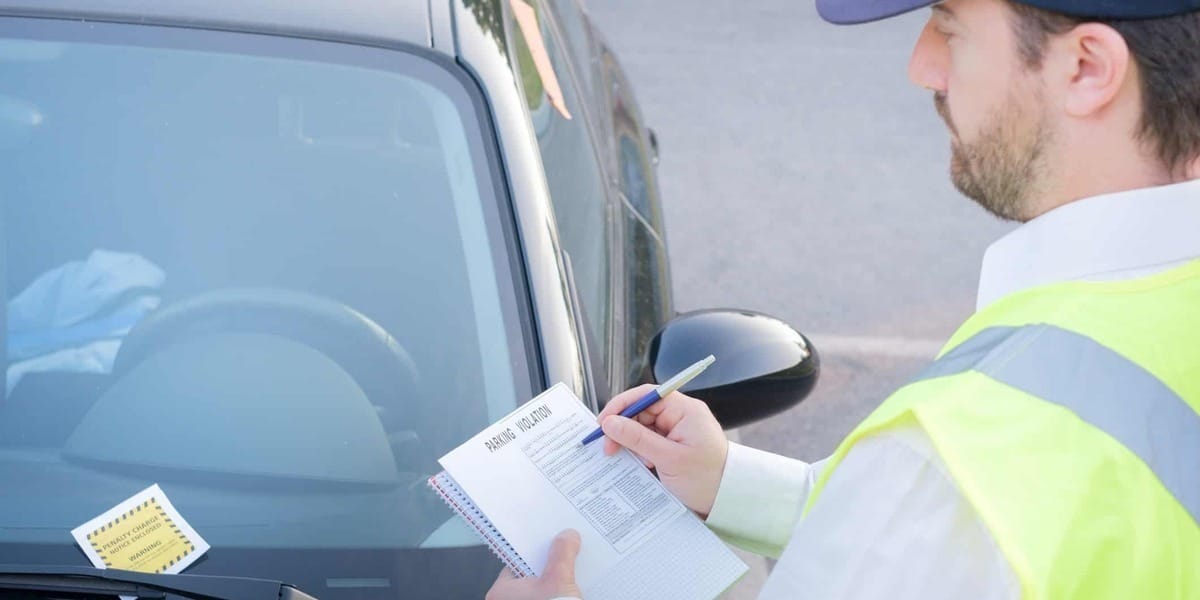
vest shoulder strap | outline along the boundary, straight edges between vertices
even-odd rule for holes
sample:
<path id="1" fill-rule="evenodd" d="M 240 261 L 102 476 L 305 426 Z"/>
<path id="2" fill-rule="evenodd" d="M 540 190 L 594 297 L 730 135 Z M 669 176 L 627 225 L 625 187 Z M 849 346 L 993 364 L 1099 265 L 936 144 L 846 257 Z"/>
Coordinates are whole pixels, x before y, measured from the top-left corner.
<path id="1" fill-rule="evenodd" d="M 1016 327 L 988 327 L 946 353 L 917 376 L 915 382 L 974 371 L 1048 402 L 1061 406 L 1122 444 L 1143 461 L 1196 522 L 1200 524 L 1200 417 L 1187 402 L 1144 368 L 1085 335 L 1052 325 L 1038 324 Z"/>

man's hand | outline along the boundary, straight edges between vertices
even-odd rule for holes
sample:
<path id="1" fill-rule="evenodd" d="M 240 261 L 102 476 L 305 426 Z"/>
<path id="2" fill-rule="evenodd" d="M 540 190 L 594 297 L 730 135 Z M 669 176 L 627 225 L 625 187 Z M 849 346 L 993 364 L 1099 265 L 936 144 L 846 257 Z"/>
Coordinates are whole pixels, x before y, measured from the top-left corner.
<path id="1" fill-rule="evenodd" d="M 728 441 L 718 422 L 704 402 L 676 391 L 647 408 L 632 420 L 618 415 L 620 411 L 635 402 L 655 387 L 649 383 L 620 393 L 606 405 L 598 417 L 605 435 L 605 453 L 612 456 L 622 445 L 634 452 L 650 466 L 656 469 L 662 483 L 689 508 L 702 516 L 707 516 L 712 508 L 722 476 L 728 449 Z"/>
<path id="2" fill-rule="evenodd" d="M 540 577 L 517 578 L 506 568 L 502 569 L 498 577 L 485 597 L 486 600 L 548 600 L 561 597 L 583 598 L 575 580 L 575 561 L 580 549 L 581 540 L 577 531 L 569 529 L 558 534 L 552 543 L 545 567 Z"/>

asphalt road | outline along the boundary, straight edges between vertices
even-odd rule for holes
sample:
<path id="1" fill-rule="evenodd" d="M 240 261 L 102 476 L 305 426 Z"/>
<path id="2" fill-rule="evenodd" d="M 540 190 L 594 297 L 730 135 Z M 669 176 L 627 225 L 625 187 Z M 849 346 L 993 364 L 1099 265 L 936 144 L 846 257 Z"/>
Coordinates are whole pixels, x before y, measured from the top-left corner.
<path id="1" fill-rule="evenodd" d="M 811 0 L 753 0 L 749 2 L 710 2 L 691 0 L 589 0 L 588 9 L 627 69 L 647 122 L 657 131 L 661 148 L 660 181 L 665 207 L 676 303 L 680 310 L 730 306 L 758 310 L 787 320 L 811 338 L 822 359 L 822 373 L 816 391 L 796 408 L 738 431 L 743 443 L 810 461 L 828 456 L 847 432 L 930 359 L 959 324 L 973 311 L 980 259 L 988 244 L 1011 229 L 956 193 L 948 181 L 948 136 L 934 111 L 931 94 L 910 84 L 905 70 L 912 45 L 928 14 L 923 11 L 880 23 L 850 28 L 827 25 L 818 18 Z M 756 570 L 728 597 L 753 598 L 764 576 L 762 563 L 749 562 Z"/>
<path id="2" fill-rule="evenodd" d="M 823 371 L 815 393 L 794 409 L 740 431 L 743 442 L 810 461 L 827 456 L 852 427 L 931 358 L 949 335 L 973 311 L 980 259 L 987 245 L 1010 229 L 961 196 L 948 183 L 948 135 L 933 109 L 931 94 L 910 84 L 905 73 L 911 46 L 928 14 L 923 11 L 877 24 L 839 28 L 820 21 L 811 0 L 755 0 L 737 3 L 672 0 L 589 0 L 588 10 L 627 69 L 647 122 L 657 131 L 661 148 L 660 181 L 664 200 L 676 303 L 681 310 L 715 307 L 750 308 L 780 317 L 804 332 L 819 350 Z"/>

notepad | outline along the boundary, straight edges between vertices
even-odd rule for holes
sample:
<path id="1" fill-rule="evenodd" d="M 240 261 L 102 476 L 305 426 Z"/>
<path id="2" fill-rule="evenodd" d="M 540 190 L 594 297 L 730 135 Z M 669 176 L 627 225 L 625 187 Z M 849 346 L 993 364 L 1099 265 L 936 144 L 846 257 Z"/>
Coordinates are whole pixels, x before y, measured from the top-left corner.
<path id="1" fill-rule="evenodd" d="M 539 576 L 554 536 L 568 527 L 578 530 L 583 541 L 576 563 L 576 580 L 587 600 L 681 599 L 700 600 L 716 598 L 747 571 L 747 566 L 687 508 L 678 501 L 638 459 L 624 449 L 612 457 L 604 456 L 602 442 L 581 446 L 579 442 L 596 426 L 595 417 L 565 385 L 557 384 L 439 459 L 444 471 L 429 479 L 429 485 L 465 520 L 516 576 Z"/>

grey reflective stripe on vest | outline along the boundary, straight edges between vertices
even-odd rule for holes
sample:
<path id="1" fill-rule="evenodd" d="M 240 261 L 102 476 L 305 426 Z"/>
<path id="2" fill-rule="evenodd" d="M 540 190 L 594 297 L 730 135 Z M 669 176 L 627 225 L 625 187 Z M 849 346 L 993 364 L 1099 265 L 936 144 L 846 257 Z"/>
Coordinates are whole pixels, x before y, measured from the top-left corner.
<path id="1" fill-rule="evenodd" d="M 987 328 L 953 349 L 928 367 L 914 381 L 920 381 L 974 370 L 1043 400 L 1062 406 L 1121 443 L 1144 461 L 1196 522 L 1200 524 L 1200 416 L 1184 400 L 1142 367 L 1086 336 L 1050 325 Z"/>

